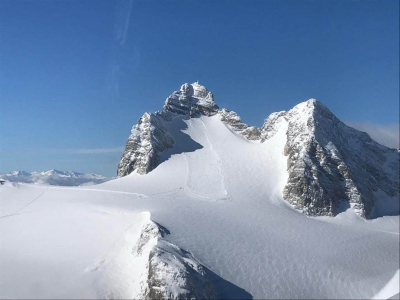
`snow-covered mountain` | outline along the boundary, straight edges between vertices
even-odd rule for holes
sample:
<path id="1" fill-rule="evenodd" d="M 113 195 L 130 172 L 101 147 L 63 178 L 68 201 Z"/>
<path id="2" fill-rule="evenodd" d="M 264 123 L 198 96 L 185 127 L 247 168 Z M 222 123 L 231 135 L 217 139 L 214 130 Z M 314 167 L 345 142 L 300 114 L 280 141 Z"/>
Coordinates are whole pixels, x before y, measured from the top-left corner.
<path id="1" fill-rule="evenodd" d="M 163 161 L 162 153 L 174 146 L 174 136 L 184 129 L 176 125 L 183 119 L 197 118 L 201 116 L 216 116 L 234 132 L 238 133 L 247 139 L 261 144 L 272 138 L 281 127 L 287 127 L 285 153 L 287 160 L 288 179 L 283 190 L 284 199 L 301 211 L 309 215 L 336 215 L 348 207 L 353 207 L 357 213 L 366 218 L 372 218 L 385 214 L 398 213 L 398 204 L 381 202 L 382 194 L 391 197 L 399 197 L 399 150 L 388 148 L 375 142 L 365 133 L 347 126 L 336 117 L 321 103 L 314 99 L 301 103 L 287 112 L 272 113 L 265 121 L 262 128 L 251 127 L 243 123 L 237 113 L 223 109 L 219 111 L 212 93 L 197 82 L 192 84 L 185 83 L 180 89 L 168 97 L 162 110 L 153 114 L 145 113 L 132 130 L 117 171 L 118 177 L 125 176 L 135 171 L 140 174 L 145 174 L 153 170 Z"/>
<path id="2" fill-rule="evenodd" d="M 119 178 L 95 186 L 83 187 L 64 187 L 9 183 L 0 186 L 0 274 L 0 296 L 4 298 L 125 299 L 368 299 L 375 297 L 390 297 L 399 292 L 399 217 L 390 215 L 398 212 L 398 179 L 392 174 L 398 170 L 398 152 L 377 144 L 365 134 L 345 126 L 315 99 L 301 103 L 289 111 L 271 114 L 260 129 L 243 123 L 236 113 L 218 108 L 211 93 L 198 83 L 184 85 L 167 99 L 162 111 L 151 114 L 146 113 L 133 128 L 118 168 Z"/>
<path id="3" fill-rule="evenodd" d="M 81 173 L 72 171 L 61 171 L 53 169 L 48 171 L 38 172 L 15 171 L 5 174 L 0 174 L 0 178 L 13 182 L 31 183 L 64 186 L 69 186 L 90 185 L 103 183 L 107 181 L 112 179 L 94 173 L 86 174 Z"/>

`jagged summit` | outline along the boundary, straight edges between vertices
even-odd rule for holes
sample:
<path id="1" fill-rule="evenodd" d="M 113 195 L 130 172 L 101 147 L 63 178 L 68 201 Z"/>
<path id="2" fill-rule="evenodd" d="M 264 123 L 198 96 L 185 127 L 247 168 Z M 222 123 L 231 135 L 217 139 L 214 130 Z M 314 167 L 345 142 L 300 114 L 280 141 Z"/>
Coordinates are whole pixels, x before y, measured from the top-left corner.
<path id="1" fill-rule="evenodd" d="M 179 115 L 191 117 L 195 117 L 201 115 L 211 116 L 217 114 L 219 107 L 214 101 L 213 94 L 197 82 L 190 84 L 186 83 L 181 86 L 180 90 L 173 92 L 166 100 L 162 111 L 157 111 L 155 114 L 145 113 L 132 128 L 131 133 L 126 144 L 125 150 L 118 166 L 117 175 L 119 177 L 125 176 L 135 171 L 141 174 L 145 174 L 153 170 L 160 162 L 160 153 L 172 147 L 174 142 L 164 125 L 165 122 L 172 122 L 174 115 Z"/>
<path id="2" fill-rule="evenodd" d="M 191 84 L 186 83 L 181 86 L 180 90 L 172 93 L 166 100 L 163 109 L 166 112 L 170 112 L 185 115 L 195 116 L 199 114 L 207 115 L 208 116 L 216 114 L 218 112 L 219 106 L 215 104 L 213 94 L 207 90 L 205 86 L 201 85 L 197 82 Z"/>
<path id="3" fill-rule="evenodd" d="M 288 178 L 282 193 L 282 198 L 307 215 L 337 215 L 346 205 L 353 208 L 361 216 L 369 218 L 384 214 L 376 205 L 376 193 L 382 192 L 391 198 L 399 194 L 399 154 L 397 150 L 390 149 L 374 141 L 366 134 L 344 124 L 323 104 L 315 99 L 310 99 L 298 104 L 288 111 L 276 112 L 267 117 L 261 128 L 249 126 L 242 121 L 237 113 L 225 109 L 219 110 L 212 93 L 197 82 L 192 84 L 183 84 L 180 89 L 167 98 L 163 110 L 152 114 L 145 113 L 132 130 L 118 168 L 118 178 L 134 172 L 147 175 L 161 163 L 161 153 L 175 146 L 176 137 L 183 128 L 175 125 L 184 120 L 190 125 L 189 118 L 208 117 L 216 118 L 232 131 L 235 135 L 249 141 L 262 144 L 272 139 L 283 127 L 286 133 L 284 153 L 287 157 L 287 168 Z"/>

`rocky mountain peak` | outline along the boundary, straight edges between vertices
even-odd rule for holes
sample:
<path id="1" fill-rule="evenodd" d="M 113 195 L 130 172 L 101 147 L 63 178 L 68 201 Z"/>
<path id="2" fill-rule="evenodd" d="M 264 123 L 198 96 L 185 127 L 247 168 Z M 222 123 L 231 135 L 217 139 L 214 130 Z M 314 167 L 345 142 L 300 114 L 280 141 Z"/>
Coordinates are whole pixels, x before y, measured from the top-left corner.
<path id="1" fill-rule="evenodd" d="M 162 111 L 150 114 L 146 112 L 132 128 L 131 133 L 127 141 L 126 146 L 118 167 L 117 174 L 118 177 L 126 176 L 134 171 L 140 174 L 145 174 L 153 170 L 160 162 L 160 158 L 159 153 L 173 146 L 174 142 L 172 138 L 169 134 L 164 122 L 171 122 L 174 115 L 181 115 L 191 117 L 195 117 L 201 115 L 211 116 L 217 114 L 219 107 L 215 104 L 213 95 L 206 87 L 196 82 L 191 84 L 186 83 L 181 86 L 179 90 L 173 92 L 166 100 Z"/>
<path id="2" fill-rule="evenodd" d="M 323 104 L 317 100 L 313 98 L 309 99 L 309 100 L 302 102 L 295 106 L 290 110 L 288 111 L 287 116 L 291 119 L 295 119 L 299 122 L 307 122 L 310 117 L 314 120 L 319 120 L 323 119 L 334 121 L 338 120 L 330 110 Z"/>
<path id="3" fill-rule="evenodd" d="M 118 177 L 125 176 L 134 171 L 140 174 L 146 174 L 158 166 L 161 161 L 160 153 L 174 146 L 173 133 L 167 128 L 172 128 L 170 123 L 180 115 L 187 118 L 218 115 L 219 119 L 232 131 L 255 143 L 262 143 L 272 138 L 280 129 L 285 128 L 286 138 L 284 153 L 287 157 L 287 165 L 288 179 L 282 192 L 283 198 L 297 209 L 308 215 L 337 215 L 345 205 L 353 207 L 355 211 L 365 218 L 371 218 L 384 214 L 376 204 L 376 193 L 383 192 L 391 198 L 399 194 L 399 152 L 381 145 L 374 141 L 366 134 L 344 124 L 324 105 L 315 99 L 310 99 L 295 106 L 290 110 L 273 113 L 265 120 L 262 128 L 252 127 L 243 123 L 239 115 L 226 109 L 219 110 L 211 92 L 197 82 L 190 84 L 186 83 L 166 99 L 163 110 L 154 114 L 145 113 L 132 130 L 118 168 Z"/>
<path id="4" fill-rule="evenodd" d="M 287 141 L 284 154 L 288 156 L 288 168 L 289 178 L 283 192 L 284 198 L 298 209 L 309 215 L 335 215 L 340 212 L 343 202 L 353 208 L 363 217 L 370 218 L 381 214 L 375 202 L 376 198 L 375 194 L 381 191 L 391 197 L 399 194 L 399 181 L 398 177 L 399 159 L 394 150 L 379 144 L 371 139 L 368 134 L 361 132 L 346 125 L 337 118 L 325 105 L 314 99 L 311 99 L 298 105 L 280 116 L 288 122 Z M 274 127 L 281 120 L 273 118 L 267 123 L 269 127 Z"/>
<path id="5" fill-rule="evenodd" d="M 163 109 L 164 112 L 170 112 L 183 115 L 188 115 L 192 117 L 201 114 L 209 116 L 217 113 L 219 108 L 217 104 L 214 102 L 214 98 L 212 93 L 207 90 L 205 86 L 201 85 L 197 82 L 191 84 L 186 83 L 181 86 L 180 90 L 172 93 L 166 100 Z"/>

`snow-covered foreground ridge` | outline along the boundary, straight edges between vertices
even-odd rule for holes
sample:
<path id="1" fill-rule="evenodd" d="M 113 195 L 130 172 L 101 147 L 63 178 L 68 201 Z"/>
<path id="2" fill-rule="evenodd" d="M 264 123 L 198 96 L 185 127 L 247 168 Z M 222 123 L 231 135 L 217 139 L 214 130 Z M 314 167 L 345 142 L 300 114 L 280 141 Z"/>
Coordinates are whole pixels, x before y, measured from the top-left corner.
<path id="1" fill-rule="evenodd" d="M 372 140 L 367 134 L 347 126 L 338 119 L 321 103 L 314 99 L 301 103 L 287 112 L 272 113 L 265 121 L 261 128 L 251 127 L 243 123 L 236 113 L 225 109 L 221 109 L 215 104 L 213 94 L 197 82 L 192 84 L 184 84 L 179 91 L 175 91 L 165 102 L 164 109 L 153 114 L 145 113 L 133 127 L 118 168 L 117 176 L 122 177 L 134 172 L 141 174 L 149 173 L 164 161 L 168 149 L 179 148 L 179 143 L 183 139 L 185 145 L 174 152 L 186 152 L 196 149 L 193 140 L 181 134 L 189 120 L 202 116 L 217 117 L 232 131 L 239 134 L 250 142 L 262 144 L 272 138 L 282 126 L 286 128 L 286 141 L 284 153 L 287 158 L 286 168 L 289 176 L 283 190 L 283 198 L 299 210 L 309 215 L 337 215 L 346 207 L 352 207 L 362 217 L 373 218 L 388 214 L 399 214 L 398 198 L 399 194 L 399 151 L 385 147 Z M 267 150 L 260 155 L 269 155 Z"/>
<path id="2" fill-rule="evenodd" d="M 340 123 L 327 132 L 324 123 L 317 129 L 313 120 L 331 122 L 333 117 L 326 111 L 327 117 L 320 119 L 306 115 L 307 123 L 296 119 L 320 103 L 310 100 L 289 111 L 271 115 L 261 129 L 244 125 L 234 113 L 217 109 L 210 93 L 192 85 L 194 98 L 187 97 L 181 101 L 179 92 L 167 100 L 165 112 L 145 115 L 133 130 L 119 170 L 130 174 L 96 186 L 84 187 L 63 187 L 8 183 L 0 186 L 0 298 L 79 298 L 96 299 L 100 298 L 127 299 L 147 298 L 248 299 L 370 299 L 376 297 L 390 297 L 400 290 L 394 279 L 399 269 L 399 216 L 385 216 L 370 220 L 363 218 L 356 200 L 348 200 L 353 207 L 335 216 L 312 217 L 297 211 L 287 197 L 293 193 L 300 198 L 321 189 L 334 199 L 335 194 L 329 186 L 351 191 L 351 181 L 362 195 L 359 178 L 364 158 L 369 155 L 374 159 L 383 158 L 382 167 L 388 178 L 381 174 L 374 181 L 368 178 L 370 189 L 379 184 L 380 189 L 374 192 L 374 214 L 382 215 L 395 208 L 397 198 L 387 196 L 390 186 L 390 155 L 397 159 L 394 152 L 369 140 L 358 140 L 359 132 L 348 129 L 339 135 Z M 323 139 L 323 132 L 336 133 L 330 145 Z M 373 161 L 363 172 L 367 177 L 375 166 Z M 297 186 L 293 176 L 297 173 L 305 176 Z M 309 215 L 324 208 L 307 206 Z M 352 144 L 360 151 L 371 151 L 351 155 Z M 290 189 L 292 184 L 306 192 L 299 194 Z M 338 206 L 344 211 L 348 202 L 346 197 Z M 321 201 L 322 194 L 311 194 L 315 202 Z M 346 147 L 338 143 L 341 137 L 347 141 Z M 296 122 L 300 122 L 299 131 L 292 131 Z M 181 89 L 190 95 L 191 88 L 186 86 Z M 335 179 L 342 171 L 344 180 Z M 310 138 L 310 132 L 314 132 L 315 138 Z"/>
<path id="3" fill-rule="evenodd" d="M 53 169 L 48 171 L 38 172 L 15 171 L 5 174 L 0 174 L 0 178 L 12 182 L 16 182 L 53 185 L 64 186 L 92 185 L 102 183 L 112 179 L 113 178 L 108 178 L 101 175 L 92 173 L 88 174 L 81 173 L 72 171 L 61 171 Z"/>

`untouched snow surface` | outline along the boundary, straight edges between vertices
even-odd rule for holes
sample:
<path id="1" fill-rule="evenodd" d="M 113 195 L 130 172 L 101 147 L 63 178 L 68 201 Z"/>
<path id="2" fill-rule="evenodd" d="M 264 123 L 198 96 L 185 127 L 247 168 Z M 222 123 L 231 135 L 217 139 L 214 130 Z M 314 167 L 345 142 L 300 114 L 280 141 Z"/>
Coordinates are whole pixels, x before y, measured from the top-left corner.
<path id="1" fill-rule="evenodd" d="M 350 209 L 334 218 L 311 218 L 297 212 L 282 199 L 282 191 L 287 179 L 286 158 L 283 154 L 286 137 L 286 124 L 282 124 L 275 136 L 263 143 L 250 142 L 227 128 L 217 116 L 187 119 L 179 117 L 167 126 L 176 145 L 162 154 L 163 163 L 147 175 L 132 174 L 94 187 L 76 188 L 5 183 L 0 189 L 0 298 L 132 298 L 137 294 L 146 263 L 133 252 L 143 226 L 150 219 L 168 229 L 170 233 L 163 239 L 189 252 L 193 257 L 214 274 L 213 283 L 219 298 L 281 298 L 326 299 L 373 298 L 383 291 L 390 291 L 383 296 L 390 297 L 400 291 L 398 283 L 392 283 L 399 268 L 399 216 L 391 216 L 368 221 L 360 218 Z M 184 128 L 184 133 L 173 128 Z"/>

